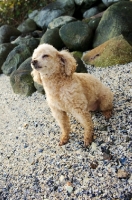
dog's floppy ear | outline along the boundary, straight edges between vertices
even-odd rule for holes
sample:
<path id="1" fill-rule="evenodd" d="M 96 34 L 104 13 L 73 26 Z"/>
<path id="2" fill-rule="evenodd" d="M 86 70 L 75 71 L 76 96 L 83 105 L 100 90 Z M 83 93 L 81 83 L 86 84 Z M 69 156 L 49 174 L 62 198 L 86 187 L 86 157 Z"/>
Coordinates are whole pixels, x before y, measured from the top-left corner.
<path id="1" fill-rule="evenodd" d="M 31 74 L 35 83 L 36 81 L 37 83 L 42 85 L 42 80 L 39 72 L 34 69 L 33 70 L 31 73 Z"/>
<path id="2" fill-rule="evenodd" d="M 75 72 L 77 64 L 75 59 L 74 58 L 68 51 L 64 50 L 63 50 L 59 52 L 59 56 L 60 62 L 62 67 L 64 67 L 65 74 L 68 76 L 70 76 Z"/>

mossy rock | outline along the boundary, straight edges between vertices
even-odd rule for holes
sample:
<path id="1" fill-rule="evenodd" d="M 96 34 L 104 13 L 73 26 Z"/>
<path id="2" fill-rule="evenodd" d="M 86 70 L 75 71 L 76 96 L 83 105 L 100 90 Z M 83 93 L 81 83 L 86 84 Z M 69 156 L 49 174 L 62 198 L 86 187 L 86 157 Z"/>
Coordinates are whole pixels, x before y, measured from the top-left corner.
<path id="1" fill-rule="evenodd" d="M 12 73 L 10 77 L 10 82 L 13 89 L 14 93 L 23 95 L 28 96 L 29 96 L 34 92 L 37 90 L 35 89 L 33 79 L 31 75 L 32 68 L 31 67 L 31 57 L 27 59 L 20 65 L 20 66 L 17 70 Z"/>
<path id="2" fill-rule="evenodd" d="M 37 91 L 42 94 L 46 94 L 45 93 L 43 86 L 39 84 L 36 82 L 34 82 L 34 85 Z"/>
<path id="3" fill-rule="evenodd" d="M 38 44 L 39 45 L 40 40 L 36 38 L 29 36 L 24 37 L 20 36 L 17 38 L 17 39 L 12 42 L 12 44 L 19 45 L 25 45 L 30 48 L 30 49 L 32 53 L 34 49 L 37 48 Z"/>
<path id="4" fill-rule="evenodd" d="M 49 23 L 48 28 L 51 29 L 55 28 L 59 28 L 68 23 L 73 21 L 77 21 L 76 20 L 74 17 L 68 16 L 63 16 L 56 18 L 51 22 Z"/>
<path id="5" fill-rule="evenodd" d="M 89 24 L 88 22 L 89 27 L 93 30 L 97 30 L 95 29 L 97 28 L 99 23 L 101 19 L 101 17 L 97 17 L 97 18 L 90 19 Z"/>
<path id="6" fill-rule="evenodd" d="M 0 44 L 0 73 L 2 73 L 2 72 L 1 68 L 6 59 L 8 55 L 13 49 L 13 47 L 14 49 L 16 45 L 15 44 L 7 43 L 2 43 L 4 44 Z"/>
<path id="7" fill-rule="evenodd" d="M 123 1 L 116 3 L 111 6 L 105 11 L 97 28 L 95 34 L 93 43 L 93 47 L 96 47 L 110 39 L 117 36 L 121 35 L 128 35 L 132 33 L 132 2 L 130 1 Z"/>
<path id="8" fill-rule="evenodd" d="M 91 42 L 93 37 L 93 32 L 91 28 L 84 22 L 80 21 L 74 21 L 76 22 L 71 22 L 61 27 L 59 31 L 60 36 L 62 40 L 68 49 L 72 50 L 73 51 L 84 51 L 88 50 L 91 46 Z"/>
<path id="9" fill-rule="evenodd" d="M 59 35 L 59 28 L 55 28 L 53 29 L 47 29 L 47 30 L 42 37 L 40 41 L 40 44 L 47 43 L 53 46 L 57 49 L 59 50 L 64 47 L 64 44 L 61 39 Z"/>
<path id="10" fill-rule="evenodd" d="M 72 52 L 72 54 L 75 58 L 78 57 L 81 59 L 83 54 L 81 51 L 76 51 Z"/>
<path id="11" fill-rule="evenodd" d="M 29 14 L 29 18 L 34 20 L 38 26 L 42 28 L 44 30 L 49 26 L 47 25 L 55 19 L 55 18 L 66 15 L 71 16 L 74 14 L 75 8 L 74 0 L 67 0 L 69 1 L 65 0 L 58 0 L 60 1 L 56 1 L 49 4 L 40 10 L 36 10 Z"/>
<path id="12" fill-rule="evenodd" d="M 14 27 L 9 25 L 4 25 L 0 27 L 0 44 L 7 43 L 11 42 L 10 41 L 11 36 L 15 36 L 16 37 L 22 34 L 21 33 L 21 32 Z"/>
<path id="13" fill-rule="evenodd" d="M 71 53 L 76 60 L 77 64 L 76 72 L 79 73 L 87 73 L 87 70 L 82 60 L 81 60 L 83 53 L 79 51 L 75 51 Z"/>
<path id="14" fill-rule="evenodd" d="M 8 54 L 6 61 L 4 62 L 2 66 L 2 70 L 5 75 L 10 75 L 13 71 L 17 70 L 20 65 L 29 57 L 32 55 L 31 49 L 25 45 L 20 45 L 16 47 Z"/>
<path id="15" fill-rule="evenodd" d="M 85 63 L 88 64 L 98 67 L 104 67 L 111 66 L 119 64 L 125 64 L 131 62 L 132 62 L 132 47 L 126 40 L 123 36 L 124 35 L 120 35 L 120 36 L 113 38 L 107 41 L 101 45 L 95 48 L 84 55 L 83 58 L 82 58 Z"/>
<path id="16" fill-rule="evenodd" d="M 23 33 L 26 33 L 31 32 L 35 30 L 36 30 L 37 27 L 35 22 L 31 19 L 27 18 L 29 19 L 27 19 L 18 26 L 17 29 Z"/>

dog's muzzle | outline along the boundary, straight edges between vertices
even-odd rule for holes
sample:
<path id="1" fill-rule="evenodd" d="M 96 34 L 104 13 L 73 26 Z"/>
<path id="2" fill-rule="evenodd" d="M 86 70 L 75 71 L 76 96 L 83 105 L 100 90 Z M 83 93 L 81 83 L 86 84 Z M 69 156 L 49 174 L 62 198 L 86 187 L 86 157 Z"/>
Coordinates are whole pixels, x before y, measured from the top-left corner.
<path id="1" fill-rule="evenodd" d="M 32 62 L 31 60 L 31 63 L 35 69 L 37 69 L 41 68 L 39 65 L 37 60 L 33 60 Z"/>

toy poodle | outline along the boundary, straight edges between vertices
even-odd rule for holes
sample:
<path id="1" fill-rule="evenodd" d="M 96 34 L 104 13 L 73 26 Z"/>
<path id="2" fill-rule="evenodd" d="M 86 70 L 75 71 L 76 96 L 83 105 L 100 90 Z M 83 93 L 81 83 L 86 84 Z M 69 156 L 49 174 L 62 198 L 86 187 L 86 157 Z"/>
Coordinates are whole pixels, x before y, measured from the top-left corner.
<path id="1" fill-rule="evenodd" d="M 75 73 L 76 68 L 77 64 L 73 56 L 66 50 L 58 51 L 52 46 L 48 44 L 40 44 L 34 51 L 32 58 L 31 65 L 33 69 L 32 74 L 34 81 L 38 83 L 43 85 L 46 95 L 48 103 L 53 115 L 57 121 L 61 129 L 62 133 L 59 145 L 63 145 L 67 143 L 69 139 L 70 127 L 69 118 L 67 113 L 71 113 L 81 124 L 84 128 L 84 144 L 86 147 L 91 144 L 93 137 L 93 124 L 90 111 L 100 110 L 107 119 L 111 116 L 113 105 L 112 106 L 113 98 L 113 94 L 109 88 L 104 85 L 96 78 L 90 74 L 84 73 Z"/>

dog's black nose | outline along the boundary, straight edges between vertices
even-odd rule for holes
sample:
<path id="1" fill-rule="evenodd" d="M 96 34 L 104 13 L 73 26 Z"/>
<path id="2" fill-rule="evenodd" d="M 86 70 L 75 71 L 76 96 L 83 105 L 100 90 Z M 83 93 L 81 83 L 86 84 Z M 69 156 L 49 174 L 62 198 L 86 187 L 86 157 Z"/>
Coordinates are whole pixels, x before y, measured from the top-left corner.
<path id="1" fill-rule="evenodd" d="M 36 65 L 38 61 L 37 60 L 34 60 L 30 63 L 33 63 L 31 64 L 35 66 Z"/>

